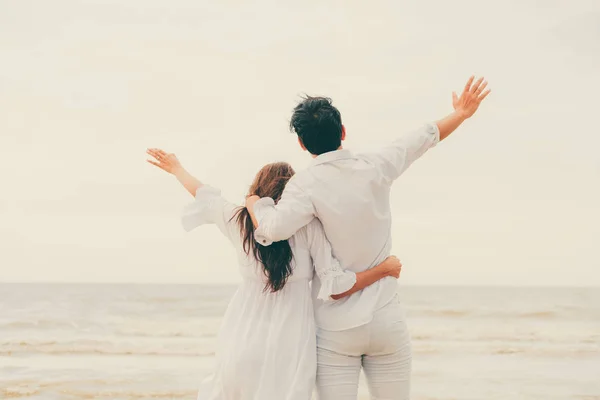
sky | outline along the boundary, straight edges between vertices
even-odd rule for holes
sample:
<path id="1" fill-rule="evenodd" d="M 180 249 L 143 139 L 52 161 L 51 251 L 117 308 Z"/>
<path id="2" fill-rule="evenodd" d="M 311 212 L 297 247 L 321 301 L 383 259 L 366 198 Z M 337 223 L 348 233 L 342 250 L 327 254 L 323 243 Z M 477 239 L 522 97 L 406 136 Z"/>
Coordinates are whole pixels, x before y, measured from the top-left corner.
<path id="1" fill-rule="evenodd" d="M 242 1 L 143 0 L 55 1 L 1 0 L 0 9 L 0 282 L 82 282 L 231 283 L 239 281 L 234 252 L 214 227 L 203 227 L 186 234 L 180 226 L 180 210 L 193 199 L 171 176 L 146 163 L 145 148 L 158 146 L 177 155 L 185 167 L 203 181 L 222 189 L 227 198 L 241 202 L 256 171 L 265 163 L 284 159 L 300 170 L 311 160 L 287 128 L 292 109 L 303 93 L 329 96 L 340 110 L 348 134 L 344 147 L 364 151 L 452 112 L 451 93 L 461 89 L 469 75 L 485 76 L 492 91 L 475 116 L 417 162 L 395 184 L 392 192 L 394 253 L 403 261 L 402 285 L 487 285 L 600 286 L 600 130 L 598 122 L 600 79 L 600 4 L 597 0 L 421 1 L 321 1 L 285 2 L 272 0 Z"/>

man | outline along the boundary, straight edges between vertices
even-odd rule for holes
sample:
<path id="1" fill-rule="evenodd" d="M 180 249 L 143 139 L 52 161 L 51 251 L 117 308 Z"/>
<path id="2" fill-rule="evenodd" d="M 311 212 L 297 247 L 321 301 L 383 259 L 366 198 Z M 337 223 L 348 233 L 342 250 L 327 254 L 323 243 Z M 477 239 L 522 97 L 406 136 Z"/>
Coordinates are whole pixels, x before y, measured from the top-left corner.
<path id="1" fill-rule="evenodd" d="M 471 76 L 460 97 L 453 93 L 454 112 L 442 119 L 405 135 L 378 151 L 364 154 L 355 154 L 341 147 L 346 134 L 339 112 L 327 98 L 308 97 L 294 109 L 290 127 L 297 135 L 300 146 L 311 154 L 314 159 L 310 166 L 289 181 L 277 206 L 270 198 L 249 197 L 246 204 L 257 227 L 256 240 L 263 245 L 289 238 L 299 229 L 316 217 L 320 219 L 336 256 L 344 268 L 357 272 L 378 264 L 391 254 L 391 215 L 389 198 L 391 185 L 411 164 L 475 113 L 481 102 L 489 93 L 482 77 L 476 81 Z M 387 278 L 337 302 L 323 302 L 315 298 L 315 314 L 318 330 L 317 338 L 318 352 L 317 391 L 321 400 L 356 400 L 359 376 L 362 366 L 373 399 L 409 400 L 411 361 L 410 340 L 397 294 L 398 288 L 395 279 Z M 319 293 L 320 281 L 316 278 L 313 282 L 313 293 Z"/>

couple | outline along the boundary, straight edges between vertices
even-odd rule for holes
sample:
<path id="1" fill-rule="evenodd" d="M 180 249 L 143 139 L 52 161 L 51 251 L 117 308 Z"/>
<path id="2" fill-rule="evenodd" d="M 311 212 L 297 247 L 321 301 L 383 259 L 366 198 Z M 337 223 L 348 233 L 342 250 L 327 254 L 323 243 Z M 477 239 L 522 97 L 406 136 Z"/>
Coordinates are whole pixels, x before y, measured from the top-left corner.
<path id="1" fill-rule="evenodd" d="M 346 132 L 339 112 L 327 98 L 308 97 L 295 107 L 290 125 L 302 148 L 314 157 L 308 168 L 296 174 L 287 163 L 273 163 L 262 168 L 251 185 L 245 206 L 236 206 L 223 198 L 218 189 L 201 183 L 184 169 L 175 156 L 158 149 L 149 149 L 152 164 L 174 175 L 195 198 L 195 202 L 185 208 L 182 221 L 187 231 L 204 224 L 215 224 L 236 249 L 242 281 L 227 309 L 218 337 L 217 364 L 214 376 L 201 387 L 198 400 L 310 400 L 315 383 L 320 400 L 356 400 L 361 367 L 364 371 L 372 399 L 406 400 L 410 395 L 411 351 L 409 335 L 397 293 L 401 264 L 395 257 L 390 257 L 391 237 L 390 189 L 392 184 L 414 161 L 473 115 L 489 92 L 482 77 L 476 81 L 471 76 L 460 96 L 453 93 L 454 112 L 443 119 L 401 136 L 395 141 L 376 152 L 357 154 L 341 148 Z"/>

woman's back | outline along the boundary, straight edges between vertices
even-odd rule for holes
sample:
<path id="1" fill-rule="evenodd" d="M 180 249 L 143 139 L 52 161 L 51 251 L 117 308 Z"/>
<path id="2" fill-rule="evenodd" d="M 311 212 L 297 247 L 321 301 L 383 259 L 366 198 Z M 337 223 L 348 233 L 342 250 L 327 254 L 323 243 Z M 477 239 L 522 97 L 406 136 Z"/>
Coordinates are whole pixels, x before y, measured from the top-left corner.
<path id="1" fill-rule="evenodd" d="M 252 400 L 273 399 L 304 400 L 310 399 L 316 374 L 316 337 L 310 287 L 313 272 L 308 231 L 315 228 L 308 226 L 297 233 L 289 242 L 293 253 L 292 272 L 283 288 L 275 292 L 265 290 L 267 280 L 262 264 L 244 250 L 241 230 L 235 218 L 237 207 L 221 197 L 218 190 L 205 186 L 197 191 L 196 201 L 185 209 L 182 221 L 186 231 L 202 224 L 215 223 L 235 248 L 242 280 L 227 309 L 219 334 L 217 357 L 217 366 L 214 378 L 201 389 L 198 399 L 225 399 Z"/>

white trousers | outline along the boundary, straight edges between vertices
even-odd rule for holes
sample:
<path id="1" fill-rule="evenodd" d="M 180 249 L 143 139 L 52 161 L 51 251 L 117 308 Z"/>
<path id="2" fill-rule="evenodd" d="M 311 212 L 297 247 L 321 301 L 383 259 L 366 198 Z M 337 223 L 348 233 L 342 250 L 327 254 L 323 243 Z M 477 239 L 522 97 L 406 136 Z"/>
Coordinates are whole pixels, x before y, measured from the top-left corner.
<path id="1" fill-rule="evenodd" d="M 317 334 L 318 359 L 317 378 L 317 389 L 319 400 L 357 400 L 360 371 L 363 367 L 372 400 L 406 400 L 410 398 L 411 351 L 410 338 L 405 321 L 404 313 L 397 295 L 392 301 L 375 313 L 372 321 L 365 325 L 343 331 L 327 331 L 318 329 Z"/>

